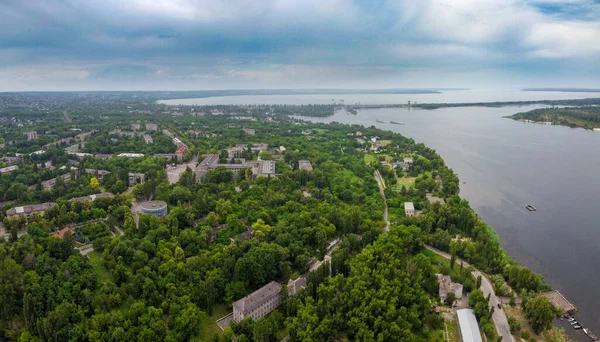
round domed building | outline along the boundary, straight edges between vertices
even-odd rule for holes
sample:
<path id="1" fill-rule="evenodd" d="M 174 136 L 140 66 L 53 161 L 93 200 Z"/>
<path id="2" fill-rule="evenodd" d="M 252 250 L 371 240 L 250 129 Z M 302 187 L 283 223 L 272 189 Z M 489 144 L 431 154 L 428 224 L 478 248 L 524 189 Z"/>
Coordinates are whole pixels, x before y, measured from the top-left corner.
<path id="1" fill-rule="evenodd" d="M 141 207 L 143 215 L 144 214 L 148 214 L 153 215 L 159 218 L 166 216 L 168 213 L 167 203 L 163 201 L 162 201 L 152 200 L 154 201 L 149 201 L 142 203 Z"/>

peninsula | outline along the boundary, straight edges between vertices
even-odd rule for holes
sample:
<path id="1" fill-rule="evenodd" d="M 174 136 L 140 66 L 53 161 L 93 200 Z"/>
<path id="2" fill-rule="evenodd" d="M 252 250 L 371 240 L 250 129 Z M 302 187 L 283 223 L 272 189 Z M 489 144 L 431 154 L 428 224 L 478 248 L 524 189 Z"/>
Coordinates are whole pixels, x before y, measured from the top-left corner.
<path id="1" fill-rule="evenodd" d="M 505 117 L 515 120 L 530 122 L 542 123 L 566 126 L 576 128 L 583 128 L 593 130 L 600 130 L 600 106 L 596 105 L 583 107 L 555 108 L 542 108 L 516 114 Z"/>

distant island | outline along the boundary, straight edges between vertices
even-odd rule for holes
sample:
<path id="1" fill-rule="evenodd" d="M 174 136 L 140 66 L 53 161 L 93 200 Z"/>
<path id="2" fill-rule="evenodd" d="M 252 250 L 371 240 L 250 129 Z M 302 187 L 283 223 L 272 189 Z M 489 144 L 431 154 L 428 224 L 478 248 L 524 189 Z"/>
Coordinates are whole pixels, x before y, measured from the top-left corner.
<path id="1" fill-rule="evenodd" d="M 561 108 L 542 108 L 516 114 L 505 117 L 516 120 L 530 122 L 542 123 L 589 129 L 594 130 L 600 130 L 600 106 L 596 105 L 592 106 Z"/>
<path id="2" fill-rule="evenodd" d="M 600 105 L 600 98 L 587 98 L 585 99 L 552 100 L 514 101 L 496 102 L 484 102 L 462 103 L 428 103 L 413 105 L 410 107 L 430 110 L 448 107 L 493 107 L 516 106 L 521 106 L 538 104 L 542 104 L 552 106 L 585 106 Z"/>
<path id="3" fill-rule="evenodd" d="M 600 92 L 600 89 L 588 88 L 525 88 L 521 90 L 523 91 L 544 92 Z"/>

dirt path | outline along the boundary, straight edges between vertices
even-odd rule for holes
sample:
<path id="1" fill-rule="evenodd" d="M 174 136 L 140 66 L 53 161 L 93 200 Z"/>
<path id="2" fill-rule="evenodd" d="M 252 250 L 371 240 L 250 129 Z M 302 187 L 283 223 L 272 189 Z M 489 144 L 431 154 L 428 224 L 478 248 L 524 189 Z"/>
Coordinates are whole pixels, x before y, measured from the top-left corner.
<path id="1" fill-rule="evenodd" d="M 390 223 L 388 217 L 388 207 L 386 198 L 384 190 L 385 189 L 385 185 L 383 180 L 378 170 L 375 170 L 374 175 L 379 187 L 380 193 L 384 201 L 384 220 L 386 224 L 384 228 L 384 232 L 388 232 L 389 231 Z"/>

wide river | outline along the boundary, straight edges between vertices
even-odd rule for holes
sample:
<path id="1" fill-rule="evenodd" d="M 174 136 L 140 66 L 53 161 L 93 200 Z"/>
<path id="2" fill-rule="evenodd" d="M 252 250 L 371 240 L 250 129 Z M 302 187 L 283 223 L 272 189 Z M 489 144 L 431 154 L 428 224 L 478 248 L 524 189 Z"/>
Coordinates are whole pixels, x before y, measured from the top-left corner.
<path id="1" fill-rule="evenodd" d="M 578 318 L 598 335 L 600 331 L 600 189 L 600 133 L 579 129 L 519 122 L 501 117 L 534 108 L 529 106 L 493 108 L 476 107 L 444 108 L 435 110 L 381 109 L 359 111 L 358 115 L 350 115 L 342 111 L 328 118 L 303 118 L 317 122 L 338 122 L 378 127 L 402 134 L 435 149 L 461 179 L 461 196 L 467 199 L 478 214 L 495 229 L 500 238 L 502 247 L 512 256 L 533 270 L 544 275 L 545 279 L 553 288 L 558 289 L 579 308 Z M 508 91 L 453 91 L 441 94 L 359 95 L 314 95 L 238 96 L 162 101 L 171 104 L 251 104 L 268 103 L 291 104 L 330 103 L 331 99 L 344 99 L 346 103 L 404 103 L 410 100 L 422 103 L 501 101 L 600 97 L 600 93 L 526 92 L 512 90 Z M 524 206 L 530 203 L 538 208 L 537 212 L 528 212 Z M 585 338 L 580 334 L 572 335 L 572 329 L 568 328 L 569 335 L 578 339 Z M 403 125 L 376 122 L 402 121 Z"/>

